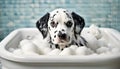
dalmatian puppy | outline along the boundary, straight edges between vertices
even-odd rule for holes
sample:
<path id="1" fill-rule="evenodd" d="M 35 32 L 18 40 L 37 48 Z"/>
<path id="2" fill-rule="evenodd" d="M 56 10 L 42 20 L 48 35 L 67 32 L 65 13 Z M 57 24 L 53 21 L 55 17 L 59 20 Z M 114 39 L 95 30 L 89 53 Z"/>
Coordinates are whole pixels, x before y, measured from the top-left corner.
<path id="1" fill-rule="evenodd" d="M 47 41 L 50 45 L 50 48 L 57 48 L 63 50 L 63 49 L 72 45 L 83 46 L 87 46 L 87 41 L 81 36 L 80 35 L 82 30 L 85 25 L 84 19 L 80 16 L 74 12 L 71 12 L 65 9 L 57 9 L 49 13 L 47 13 L 36 22 L 36 26 L 42 34 L 43 35 L 43 39 L 47 39 Z"/>

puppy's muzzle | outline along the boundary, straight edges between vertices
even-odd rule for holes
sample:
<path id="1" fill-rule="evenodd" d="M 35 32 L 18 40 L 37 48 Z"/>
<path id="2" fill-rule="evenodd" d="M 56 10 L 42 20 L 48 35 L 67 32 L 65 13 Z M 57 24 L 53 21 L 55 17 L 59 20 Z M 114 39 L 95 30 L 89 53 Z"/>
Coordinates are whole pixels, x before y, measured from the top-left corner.
<path id="1" fill-rule="evenodd" d="M 67 36 L 66 34 L 61 32 L 62 31 L 59 31 L 58 36 L 59 38 L 65 40 Z"/>

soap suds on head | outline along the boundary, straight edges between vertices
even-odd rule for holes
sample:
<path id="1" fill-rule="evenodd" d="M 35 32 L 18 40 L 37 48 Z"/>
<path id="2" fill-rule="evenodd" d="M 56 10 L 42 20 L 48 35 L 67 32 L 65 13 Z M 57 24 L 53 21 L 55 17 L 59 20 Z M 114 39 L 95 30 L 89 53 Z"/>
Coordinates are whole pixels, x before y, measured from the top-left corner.
<path id="1" fill-rule="evenodd" d="M 33 37 L 32 38 L 33 39 L 25 39 L 21 40 L 19 44 L 17 49 L 11 48 L 9 48 L 9 51 L 16 55 L 21 56 L 38 56 L 42 55 L 55 56 L 55 55 L 62 56 L 74 55 L 85 56 L 92 55 L 90 56 L 95 55 L 93 56 L 101 55 L 105 55 L 110 54 L 108 55 L 112 54 L 110 55 L 115 54 L 120 54 L 120 41 L 115 39 L 117 39 L 117 37 L 115 37 L 115 33 L 117 33 L 117 35 L 120 35 L 120 33 L 116 31 L 107 31 L 105 30 L 106 29 L 102 30 L 98 27 L 94 25 L 91 25 L 86 31 L 84 28 L 81 34 L 86 40 L 88 42 L 88 46 L 86 46 L 88 47 L 84 46 L 79 47 L 75 45 L 72 45 L 67 48 L 66 48 L 63 50 L 62 51 L 58 49 L 52 49 L 48 46 L 50 45 L 48 44 L 43 40 L 41 39 L 41 35 L 37 35 Z M 113 34 L 111 33 L 113 32 Z M 28 37 L 30 38 L 32 37 Z"/>

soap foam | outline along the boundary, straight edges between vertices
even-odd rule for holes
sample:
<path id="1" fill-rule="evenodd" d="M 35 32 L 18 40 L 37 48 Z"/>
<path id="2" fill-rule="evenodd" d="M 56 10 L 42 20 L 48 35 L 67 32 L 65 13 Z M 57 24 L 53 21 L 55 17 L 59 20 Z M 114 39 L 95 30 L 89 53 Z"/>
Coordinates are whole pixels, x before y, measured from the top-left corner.
<path id="1" fill-rule="evenodd" d="M 91 55 L 92 57 L 92 55 L 96 56 L 99 55 L 116 54 L 120 53 L 120 41 L 114 40 L 118 38 L 115 38 L 115 32 L 113 37 L 112 34 L 110 31 L 102 30 L 96 26 L 95 25 L 91 25 L 87 31 L 84 31 L 84 28 L 81 34 L 86 40 L 88 42 L 88 46 L 83 46 L 79 47 L 75 45 L 72 45 L 67 48 L 63 49 L 62 51 L 58 49 L 52 49 L 48 46 L 50 45 L 48 44 L 43 40 L 42 39 L 40 36 L 41 35 L 36 35 L 34 38 L 30 39 L 25 39 L 21 40 L 19 44 L 17 49 L 10 48 L 9 50 L 14 54 L 20 56 L 38 56 L 42 55 L 55 56 L 55 55 L 62 56 L 74 55 L 85 56 Z M 118 33 L 117 31 L 117 35 L 119 35 Z"/>

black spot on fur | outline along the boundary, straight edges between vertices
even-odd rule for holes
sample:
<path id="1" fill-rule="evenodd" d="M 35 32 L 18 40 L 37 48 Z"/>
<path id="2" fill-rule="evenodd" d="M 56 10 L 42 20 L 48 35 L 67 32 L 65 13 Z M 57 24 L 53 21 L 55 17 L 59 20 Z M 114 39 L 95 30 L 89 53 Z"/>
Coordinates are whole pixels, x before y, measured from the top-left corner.
<path id="1" fill-rule="evenodd" d="M 58 32 L 56 31 L 58 30 L 54 31 L 54 33 Z"/>
<path id="2" fill-rule="evenodd" d="M 56 24 L 58 25 L 58 21 Z"/>
<path id="3" fill-rule="evenodd" d="M 65 12 L 67 16 L 67 17 L 71 19 L 70 15 L 69 14 Z"/>
<path id="4" fill-rule="evenodd" d="M 55 47 L 59 49 L 60 49 L 59 45 L 57 44 L 55 44 Z"/>
<path id="5" fill-rule="evenodd" d="M 67 48 L 69 46 L 66 45 L 65 47 Z"/>
<path id="6" fill-rule="evenodd" d="M 50 30 L 51 30 L 49 26 L 48 28 Z"/>
<path id="7" fill-rule="evenodd" d="M 58 11 L 55 12 L 58 13 Z"/>
<path id="8" fill-rule="evenodd" d="M 56 35 L 54 35 L 54 38 L 56 38 Z"/>
<path id="9" fill-rule="evenodd" d="M 81 46 L 85 46 L 80 42 L 79 45 Z"/>
<path id="10" fill-rule="evenodd" d="M 50 48 L 52 48 L 52 45 L 50 45 Z"/>
<path id="11" fill-rule="evenodd" d="M 54 19 L 54 16 L 57 14 L 54 14 L 53 17 Z"/>
<path id="12" fill-rule="evenodd" d="M 74 43 L 78 46 L 79 48 L 78 44 L 79 43 Z"/>
<path id="13" fill-rule="evenodd" d="M 65 12 L 66 14 L 66 11 L 62 11 Z"/>
<path id="14" fill-rule="evenodd" d="M 62 31 L 65 31 L 63 28 Z"/>
<path id="15" fill-rule="evenodd" d="M 50 37 L 48 42 L 51 44 L 52 44 L 51 37 Z"/>

